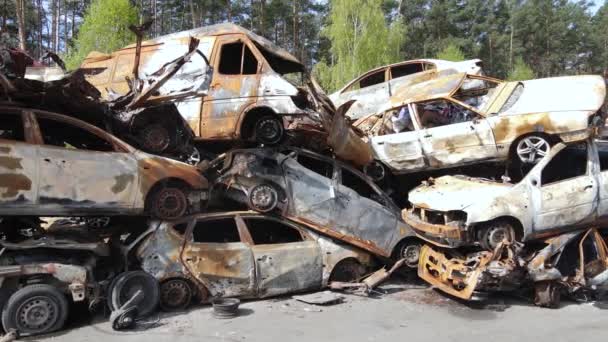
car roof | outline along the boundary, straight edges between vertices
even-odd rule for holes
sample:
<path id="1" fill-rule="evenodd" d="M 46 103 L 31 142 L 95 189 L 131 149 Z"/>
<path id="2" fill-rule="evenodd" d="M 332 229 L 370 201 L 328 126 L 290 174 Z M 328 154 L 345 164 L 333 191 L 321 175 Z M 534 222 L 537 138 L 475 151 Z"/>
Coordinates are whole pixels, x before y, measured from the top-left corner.
<path id="1" fill-rule="evenodd" d="M 465 73 L 453 73 L 455 74 L 442 75 L 423 82 L 396 88 L 393 93 L 390 100 L 392 106 L 406 104 L 408 103 L 434 99 L 448 97 L 458 88 L 467 74 Z"/>

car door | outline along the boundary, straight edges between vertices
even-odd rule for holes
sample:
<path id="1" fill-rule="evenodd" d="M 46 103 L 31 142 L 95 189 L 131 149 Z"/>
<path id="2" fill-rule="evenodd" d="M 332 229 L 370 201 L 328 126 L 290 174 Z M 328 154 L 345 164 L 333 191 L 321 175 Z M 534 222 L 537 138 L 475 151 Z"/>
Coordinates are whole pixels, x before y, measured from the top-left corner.
<path id="1" fill-rule="evenodd" d="M 246 237 L 237 225 L 234 216 L 211 217 L 199 218 L 190 228 L 186 236 L 186 240 L 181 255 L 182 262 L 193 276 L 202 283 L 213 296 L 226 297 L 234 296 L 247 297 L 254 297 L 256 292 L 255 279 L 255 266 L 251 246 L 244 242 Z"/>
<path id="2" fill-rule="evenodd" d="M 608 141 L 597 141 L 597 140 L 592 146 L 595 151 L 594 153 L 597 154 L 597 162 L 595 163 L 595 167 L 597 171 L 597 175 L 599 191 L 600 202 L 598 206 L 598 217 L 602 218 L 602 220 L 606 220 L 608 217 Z"/>
<path id="3" fill-rule="evenodd" d="M 376 158 L 391 168 L 395 174 L 417 171 L 426 166 L 423 150 L 417 123 L 412 115 L 412 105 L 407 105 L 402 108 L 406 111 L 402 114 L 408 116 L 412 125 L 399 132 L 375 136 L 370 138 L 371 145 Z M 388 115 L 400 115 L 401 109 L 396 109 Z"/>
<path id="4" fill-rule="evenodd" d="M 261 68 L 260 57 L 256 50 L 246 41 L 244 35 L 225 35 L 217 37 L 213 60 L 214 70 L 210 88 L 204 100 L 201 124 L 201 138 L 206 139 L 226 139 L 234 136 L 240 115 L 250 106 L 256 102 Z"/>
<path id="5" fill-rule="evenodd" d="M 347 112 L 347 116 L 353 119 L 357 119 L 367 114 L 374 113 L 381 105 L 386 103 L 389 99 L 389 89 L 387 81 L 387 68 L 375 71 L 362 77 L 355 82 L 341 93 L 339 103 L 341 104 L 351 100 L 356 101 Z"/>
<path id="6" fill-rule="evenodd" d="M 485 118 L 459 103 L 446 99 L 435 100 L 417 103 L 413 106 L 421 128 L 420 135 L 423 152 L 428 160 L 430 168 L 443 168 L 496 158 L 497 150 L 491 126 Z"/>
<path id="7" fill-rule="evenodd" d="M 307 235 L 304 231 L 285 221 L 274 218 L 254 216 L 242 218 L 247 227 L 253 242 L 252 249 L 255 265 L 257 289 L 257 295 L 262 298 L 295 292 L 321 288 L 323 265 L 321 251 L 318 243 Z"/>
<path id="8" fill-rule="evenodd" d="M 48 113 L 36 112 L 36 122 L 39 127 L 43 144 L 38 147 L 39 178 L 38 190 L 40 207 L 48 214 L 59 214 L 68 211 L 72 214 L 80 214 L 121 213 L 133 209 L 139 181 L 138 162 L 131 153 L 114 144 L 113 140 L 104 132 L 78 120 Z"/>
<path id="9" fill-rule="evenodd" d="M 296 159 L 290 158 L 286 158 L 282 165 L 288 190 L 290 194 L 289 208 L 287 210 L 287 216 L 313 224 L 321 226 L 328 226 L 332 220 L 332 209 L 335 198 L 334 179 L 334 163 L 302 152 L 297 152 Z"/>
<path id="10" fill-rule="evenodd" d="M 0 213 L 9 214 L 19 214 L 36 208 L 37 200 L 38 168 L 37 147 L 33 143 L 31 135 L 34 130 L 27 115 L 20 110 L 4 110 L 0 117 Z M 18 209 L 24 212 L 16 211 Z"/>
<path id="11" fill-rule="evenodd" d="M 332 227 L 337 233 L 350 237 L 349 242 L 376 254 L 389 257 L 391 253 L 390 247 L 395 239 L 397 233 L 397 212 L 391 208 L 390 200 L 360 174 L 352 169 L 341 167 L 338 175 L 336 197 L 334 202 Z"/>
<path id="12" fill-rule="evenodd" d="M 540 172 L 540 184 L 532 190 L 537 192 L 533 198 L 536 214 L 534 218 L 534 234 L 542 234 L 565 227 L 578 226 L 593 221 L 596 217 L 596 207 L 598 203 L 598 186 L 597 181 L 592 172 L 592 163 L 590 159 L 590 151 L 587 142 L 567 146 L 558 152 L 545 164 L 539 164 L 536 172 Z"/>

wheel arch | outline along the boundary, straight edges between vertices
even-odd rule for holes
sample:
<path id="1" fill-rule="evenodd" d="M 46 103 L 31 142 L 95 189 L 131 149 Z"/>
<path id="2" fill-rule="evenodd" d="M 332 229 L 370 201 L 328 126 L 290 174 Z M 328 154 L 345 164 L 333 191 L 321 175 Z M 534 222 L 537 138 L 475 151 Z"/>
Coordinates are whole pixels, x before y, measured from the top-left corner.
<path id="1" fill-rule="evenodd" d="M 544 131 L 531 131 L 533 132 L 528 132 L 520 135 L 512 141 L 509 147 L 509 156 L 512 156 L 515 152 L 516 147 L 519 142 L 523 139 L 530 136 L 540 136 L 546 138 L 550 145 L 552 146 L 562 141 L 561 140 L 557 133 L 553 133 Z"/>
<path id="2" fill-rule="evenodd" d="M 188 189 L 193 189 L 193 185 L 189 183 L 185 180 L 180 178 L 174 177 L 167 177 L 156 181 L 148 191 L 145 197 L 144 206 L 144 211 L 147 212 L 149 211 L 151 203 L 150 203 L 154 194 L 164 187 L 168 187 L 171 186 Z"/>
<path id="3" fill-rule="evenodd" d="M 476 223 L 472 232 L 476 236 L 482 228 L 489 224 L 493 222 L 501 221 L 509 223 L 513 227 L 515 234 L 516 241 L 522 241 L 525 233 L 524 230 L 523 225 L 519 219 L 513 216 L 507 215 L 502 215 L 504 216 L 499 216 L 486 221 Z"/>
<path id="4" fill-rule="evenodd" d="M 253 134 L 253 130 L 255 121 L 263 116 L 268 115 L 273 115 L 279 117 L 275 110 L 267 106 L 256 106 L 246 110 L 241 116 L 237 125 L 237 130 L 236 135 L 242 139 L 247 139 L 251 138 Z"/>

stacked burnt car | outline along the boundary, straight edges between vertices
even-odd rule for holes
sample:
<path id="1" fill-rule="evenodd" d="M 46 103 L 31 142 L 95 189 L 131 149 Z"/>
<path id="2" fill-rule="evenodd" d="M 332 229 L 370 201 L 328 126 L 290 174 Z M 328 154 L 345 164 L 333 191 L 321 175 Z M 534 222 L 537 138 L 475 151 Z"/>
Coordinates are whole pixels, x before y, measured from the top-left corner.
<path id="1" fill-rule="evenodd" d="M 0 134 L 1 287 L 2 325 L 26 335 L 60 330 L 67 318 L 68 301 L 87 302 L 92 309 L 107 304 L 113 312 L 112 325 L 117 328 L 132 324 L 135 316 L 151 313 L 158 305 L 167 310 L 182 309 L 193 302 L 207 302 L 220 297 L 261 298 L 359 280 L 375 265 L 397 263 L 446 293 L 469 300 L 476 293 L 520 288 L 532 283 L 539 304 L 555 303 L 563 288 L 574 294 L 596 289 L 608 275 L 608 248 L 598 227 L 605 212 L 604 147 L 595 134 L 604 123 L 605 83 L 599 76 L 574 76 L 511 83 L 483 76 L 479 59 L 457 63 L 428 59 L 404 62 L 375 69 L 359 77 L 328 98 L 295 57 L 264 38 L 235 25 L 220 24 L 144 41 L 141 36 L 146 25 L 134 29 L 138 42 L 111 54 L 91 53 L 77 71 L 45 80 L 40 70 L 0 77 L 4 93 Z M 47 225 L 41 224 L 40 217 L 71 217 Z"/>

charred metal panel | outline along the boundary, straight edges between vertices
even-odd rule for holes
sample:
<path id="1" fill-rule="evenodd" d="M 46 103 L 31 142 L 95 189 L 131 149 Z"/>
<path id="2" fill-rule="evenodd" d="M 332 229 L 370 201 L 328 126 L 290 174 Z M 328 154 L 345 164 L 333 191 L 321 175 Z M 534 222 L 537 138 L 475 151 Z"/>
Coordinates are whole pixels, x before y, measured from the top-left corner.
<path id="1" fill-rule="evenodd" d="M 37 205 L 38 201 L 38 190 L 37 186 L 38 176 L 37 168 L 38 164 L 37 150 L 35 146 L 24 143 L 0 140 L 0 201 L 1 205 L 0 212 L 15 214 L 15 208 L 25 209 Z"/>

